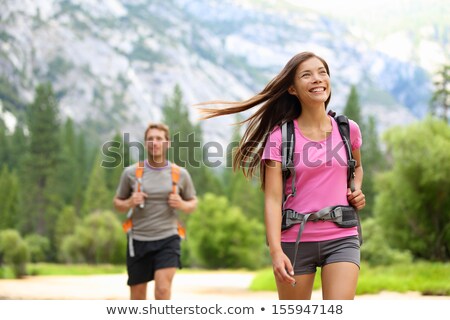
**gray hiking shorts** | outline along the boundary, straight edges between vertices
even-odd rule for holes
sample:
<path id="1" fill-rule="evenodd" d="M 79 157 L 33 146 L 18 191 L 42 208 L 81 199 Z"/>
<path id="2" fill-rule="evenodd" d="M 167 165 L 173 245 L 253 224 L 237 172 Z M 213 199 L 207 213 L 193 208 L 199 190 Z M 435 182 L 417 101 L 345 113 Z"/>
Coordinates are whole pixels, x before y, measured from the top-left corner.
<path id="1" fill-rule="evenodd" d="M 315 242 L 300 242 L 296 259 L 294 274 L 296 275 L 316 273 L 316 267 L 322 267 L 328 264 L 338 262 L 351 262 L 360 267 L 360 248 L 358 236 L 351 236 L 351 237 Z M 295 254 L 295 242 L 282 242 L 281 244 L 284 252 L 289 258 L 292 264 Z"/>

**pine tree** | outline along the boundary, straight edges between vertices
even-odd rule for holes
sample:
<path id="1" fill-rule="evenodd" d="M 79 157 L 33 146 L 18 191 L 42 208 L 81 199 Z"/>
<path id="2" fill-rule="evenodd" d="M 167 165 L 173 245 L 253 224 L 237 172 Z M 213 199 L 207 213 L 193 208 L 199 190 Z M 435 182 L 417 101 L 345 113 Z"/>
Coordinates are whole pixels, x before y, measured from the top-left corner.
<path id="1" fill-rule="evenodd" d="M 125 141 L 120 134 L 116 134 L 111 141 L 111 142 L 106 148 L 108 147 L 107 154 L 103 153 L 104 156 L 107 156 L 107 159 L 104 159 L 105 176 L 107 188 L 111 193 L 112 198 L 115 194 L 115 192 L 120 180 L 121 175 L 125 167 L 127 167 L 134 162 L 130 157 L 129 143 Z"/>
<path id="2" fill-rule="evenodd" d="M 85 216 L 95 211 L 99 210 L 108 209 L 112 209 L 112 200 L 111 195 L 107 188 L 105 176 L 105 169 L 101 166 L 101 162 L 100 155 L 98 155 L 95 161 L 90 175 L 89 180 L 84 197 L 84 202 L 82 210 L 82 215 Z"/>
<path id="3" fill-rule="evenodd" d="M 73 205 L 75 200 L 76 195 L 75 191 L 80 188 L 81 178 L 76 156 L 76 134 L 74 128 L 73 122 L 69 117 L 65 123 L 60 137 L 61 143 L 61 162 L 56 173 L 57 177 L 55 182 L 56 188 L 55 192 L 62 198 L 65 205 Z"/>
<path id="4" fill-rule="evenodd" d="M 437 115 L 445 121 L 448 122 L 448 111 L 450 108 L 450 65 L 444 65 L 438 72 L 436 76 L 437 79 L 434 83 L 436 88 L 433 94 L 431 101 L 430 108 L 433 114 Z"/>
<path id="5" fill-rule="evenodd" d="M 5 229 L 17 229 L 19 224 L 19 184 L 17 175 L 13 172 L 10 172 L 8 168 L 5 163 L 2 168 L 0 175 L 0 230 Z"/>
<path id="6" fill-rule="evenodd" d="M 366 205 L 364 209 L 364 216 L 372 216 L 376 196 L 375 183 L 376 175 L 385 169 L 385 165 L 384 156 L 380 146 L 377 129 L 376 128 L 376 122 L 374 116 L 369 116 L 367 124 L 363 133 L 363 144 L 361 149 L 362 161 L 364 170 L 363 189 L 366 199 Z"/>
<path id="7" fill-rule="evenodd" d="M 16 125 L 15 130 L 13 134 L 10 138 L 10 146 L 9 150 L 10 154 L 10 159 L 13 161 L 10 161 L 11 168 L 18 168 L 23 167 L 23 162 L 27 153 L 28 148 L 28 144 L 27 137 L 25 136 L 23 127 L 19 125 Z"/>
<path id="8" fill-rule="evenodd" d="M 0 117 L 0 164 L 2 165 L 4 164 L 10 166 L 10 140 L 8 136 L 7 137 L 7 132 L 6 127 L 2 119 Z"/>
<path id="9" fill-rule="evenodd" d="M 52 181 L 55 177 L 55 173 L 60 162 L 60 146 L 59 133 L 58 106 L 52 89 L 51 84 L 37 85 L 34 102 L 28 107 L 27 118 L 30 143 L 25 161 L 23 171 L 25 183 L 21 183 L 20 187 L 23 195 L 26 200 L 25 212 L 28 216 L 25 227 L 26 231 L 32 231 L 42 235 L 49 235 L 49 224 L 53 223 L 54 218 L 50 212 L 55 212 L 55 210 L 51 210 L 50 206 L 55 200 L 52 194 Z"/>
<path id="10" fill-rule="evenodd" d="M 361 126 L 362 128 L 363 124 L 363 120 L 361 116 L 361 109 L 360 105 L 359 98 L 356 87 L 352 84 L 350 93 L 348 97 L 346 105 L 343 112 L 348 118 L 353 120 Z"/>

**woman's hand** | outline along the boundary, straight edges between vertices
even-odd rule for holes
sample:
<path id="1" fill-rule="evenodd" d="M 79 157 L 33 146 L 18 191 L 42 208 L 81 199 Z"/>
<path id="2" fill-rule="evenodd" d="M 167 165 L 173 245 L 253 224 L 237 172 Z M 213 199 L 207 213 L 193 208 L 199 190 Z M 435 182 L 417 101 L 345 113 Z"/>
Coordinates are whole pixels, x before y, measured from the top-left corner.
<path id="1" fill-rule="evenodd" d="M 361 189 L 356 190 L 352 192 L 350 191 L 352 190 L 348 189 L 347 196 L 349 202 L 351 206 L 353 206 L 355 209 L 360 210 L 364 208 L 366 204 L 365 197 Z"/>
<path id="2" fill-rule="evenodd" d="M 293 277 L 294 273 L 292 265 L 288 257 L 284 253 L 282 250 L 272 254 L 272 261 L 274 273 L 275 277 L 278 282 L 283 282 L 295 285 L 296 281 Z"/>

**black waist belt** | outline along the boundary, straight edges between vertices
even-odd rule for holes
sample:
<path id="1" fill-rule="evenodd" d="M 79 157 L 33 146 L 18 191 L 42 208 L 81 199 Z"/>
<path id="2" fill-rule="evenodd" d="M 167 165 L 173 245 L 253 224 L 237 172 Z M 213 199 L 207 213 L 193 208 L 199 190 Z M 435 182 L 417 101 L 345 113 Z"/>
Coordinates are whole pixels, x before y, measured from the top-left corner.
<path id="1" fill-rule="evenodd" d="M 282 213 L 282 231 L 286 230 L 296 224 L 300 224 L 300 226 L 295 244 L 295 252 L 294 259 L 292 263 L 294 269 L 300 239 L 307 221 L 331 221 L 340 227 L 345 228 L 358 227 L 358 231 L 360 243 L 362 243 L 362 237 L 359 218 L 358 214 L 352 206 L 331 206 L 322 209 L 316 212 L 303 213 L 299 213 L 291 209 L 285 209 Z"/>

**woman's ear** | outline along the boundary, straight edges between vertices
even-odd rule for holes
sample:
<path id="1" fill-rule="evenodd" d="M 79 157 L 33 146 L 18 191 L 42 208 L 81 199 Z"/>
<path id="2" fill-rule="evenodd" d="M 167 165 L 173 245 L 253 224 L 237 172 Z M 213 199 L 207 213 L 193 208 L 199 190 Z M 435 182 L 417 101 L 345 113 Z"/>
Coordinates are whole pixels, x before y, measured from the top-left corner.
<path id="1" fill-rule="evenodd" d="M 292 95 L 296 95 L 296 91 L 294 87 L 294 86 L 291 85 L 288 89 L 288 93 Z"/>

